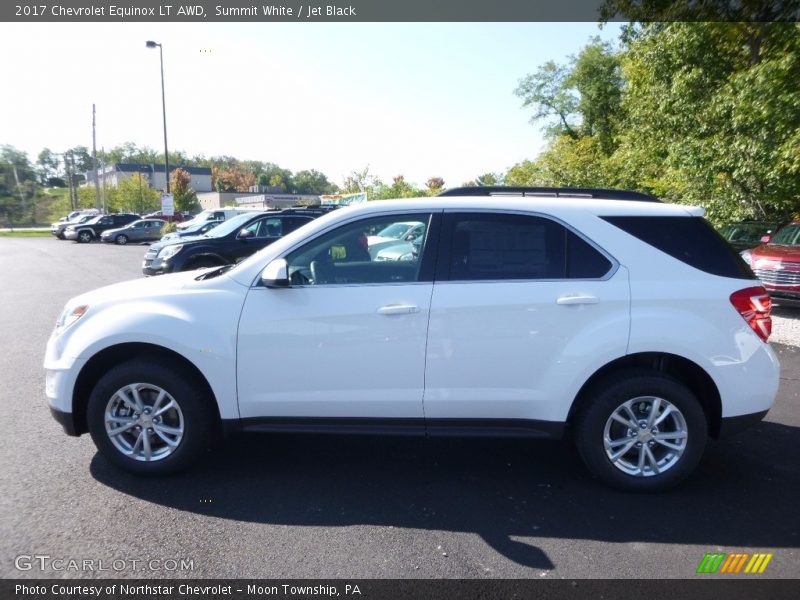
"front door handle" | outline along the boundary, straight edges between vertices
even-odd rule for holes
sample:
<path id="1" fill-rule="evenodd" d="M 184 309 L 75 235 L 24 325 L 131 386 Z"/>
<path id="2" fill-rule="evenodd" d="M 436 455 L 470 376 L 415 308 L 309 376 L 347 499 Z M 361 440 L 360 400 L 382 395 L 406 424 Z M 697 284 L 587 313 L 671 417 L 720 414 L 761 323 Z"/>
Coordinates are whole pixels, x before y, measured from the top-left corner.
<path id="1" fill-rule="evenodd" d="M 575 305 L 596 304 L 600 301 L 596 296 L 588 295 L 568 295 L 557 298 L 556 303 L 560 305 Z"/>
<path id="2" fill-rule="evenodd" d="M 394 304 L 380 307 L 377 312 L 383 315 L 389 315 L 410 314 L 419 312 L 419 308 L 414 305 Z"/>

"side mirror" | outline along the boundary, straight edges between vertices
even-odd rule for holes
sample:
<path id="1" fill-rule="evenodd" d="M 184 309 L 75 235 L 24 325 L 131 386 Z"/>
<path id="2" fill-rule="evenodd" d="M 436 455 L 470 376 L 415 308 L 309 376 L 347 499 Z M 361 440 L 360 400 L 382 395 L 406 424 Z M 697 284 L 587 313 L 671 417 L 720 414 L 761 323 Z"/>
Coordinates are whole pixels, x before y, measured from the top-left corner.
<path id="1" fill-rule="evenodd" d="M 251 230 L 249 230 L 244 228 L 239 231 L 239 233 L 237 237 L 240 239 L 248 239 L 254 237 L 255 233 Z"/>
<path id="2" fill-rule="evenodd" d="M 769 243 L 773 237 L 769 234 L 762 236 L 760 240 L 763 243 Z"/>
<path id="3" fill-rule="evenodd" d="M 282 288 L 289 287 L 290 283 L 288 275 L 288 266 L 285 259 L 275 259 L 268 264 L 262 272 L 261 280 L 264 285 L 269 288 Z"/>

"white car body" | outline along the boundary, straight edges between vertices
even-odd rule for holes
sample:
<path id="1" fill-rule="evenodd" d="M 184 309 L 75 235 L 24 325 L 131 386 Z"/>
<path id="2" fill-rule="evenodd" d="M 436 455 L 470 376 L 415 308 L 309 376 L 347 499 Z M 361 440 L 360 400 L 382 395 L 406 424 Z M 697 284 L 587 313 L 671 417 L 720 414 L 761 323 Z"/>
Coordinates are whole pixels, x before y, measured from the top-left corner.
<path id="1" fill-rule="evenodd" d="M 560 434 L 585 384 L 609 365 L 635 355 L 664 355 L 690 362 L 713 383 L 720 403 L 716 426 L 728 419 L 768 411 L 777 393 L 779 366 L 774 353 L 730 304 L 730 295 L 755 284 L 751 279 L 722 277 L 699 271 L 607 223 L 602 217 L 629 216 L 697 218 L 702 209 L 658 203 L 568 198 L 484 198 L 450 197 L 370 203 L 335 211 L 282 238 L 222 275 L 198 280 L 196 271 L 122 283 L 86 293 L 67 302 L 64 315 L 81 305 L 89 308 L 74 324 L 55 331 L 48 342 L 45 360 L 48 403 L 71 434 L 85 432 L 85 399 L 76 396 L 76 381 L 92 358 L 126 344 L 147 344 L 178 356 L 195 367 L 209 385 L 223 422 L 247 429 L 272 430 L 291 422 L 295 429 L 314 430 L 313 420 L 348 419 L 414 425 L 431 433 L 455 424 L 463 431 L 522 431 L 529 422 L 532 434 Z M 421 281 L 381 284 L 301 285 L 279 290 L 261 285 L 266 266 L 319 235 L 345 224 L 376 215 L 409 216 L 423 212 L 534 215 L 555 221 L 590 241 L 613 265 L 605 277 L 594 279 L 479 281 Z"/>
<path id="2" fill-rule="evenodd" d="M 253 208 L 222 208 L 218 209 L 209 209 L 201 212 L 192 219 L 176 224 L 176 229 L 180 231 L 207 221 L 217 220 L 222 221 L 247 212 L 258 212 L 265 209 Z"/>

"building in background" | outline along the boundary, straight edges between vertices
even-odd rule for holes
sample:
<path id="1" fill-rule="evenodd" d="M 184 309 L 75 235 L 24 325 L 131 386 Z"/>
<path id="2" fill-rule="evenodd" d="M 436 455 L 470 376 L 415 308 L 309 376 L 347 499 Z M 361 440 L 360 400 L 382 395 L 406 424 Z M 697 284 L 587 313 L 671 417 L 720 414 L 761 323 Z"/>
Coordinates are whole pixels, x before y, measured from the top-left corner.
<path id="1" fill-rule="evenodd" d="M 271 193 L 239 192 L 209 192 L 196 194 L 202 210 L 211 210 L 225 207 L 246 208 L 283 208 L 301 205 L 316 205 L 320 203 L 320 196 L 303 194 Z"/>
<path id="2" fill-rule="evenodd" d="M 140 173 L 153 189 L 166 189 L 165 166 L 161 164 L 116 163 L 107 165 L 98 170 L 100 185 L 107 187 L 117 187 L 123 179 L 131 177 L 136 173 Z M 188 172 L 191 177 L 190 187 L 199 193 L 212 191 L 211 174 L 211 169 L 207 167 L 199 167 L 171 166 L 170 173 L 179 168 Z M 86 175 L 86 185 L 94 185 L 95 171 L 88 171 Z"/>

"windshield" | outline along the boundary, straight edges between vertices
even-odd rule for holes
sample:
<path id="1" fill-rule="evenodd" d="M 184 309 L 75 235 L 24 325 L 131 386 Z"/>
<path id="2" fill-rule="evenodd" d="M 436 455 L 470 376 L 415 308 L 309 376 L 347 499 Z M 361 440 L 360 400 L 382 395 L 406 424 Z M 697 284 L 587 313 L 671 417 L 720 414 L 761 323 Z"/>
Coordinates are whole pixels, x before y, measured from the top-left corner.
<path id="1" fill-rule="evenodd" d="M 225 221 L 221 224 L 206 233 L 205 236 L 211 238 L 218 238 L 223 237 L 241 228 L 254 217 L 258 213 L 246 213 L 232 218 Z"/>
<path id="2" fill-rule="evenodd" d="M 798 238 L 800 238 L 800 224 L 792 224 L 780 230 L 771 241 L 770 244 L 777 245 L 797 245 L 799 242 Z"/>
<path id="3" fill-rule="evenodd" d="M 404 234 L 408 232 L 412 225 L 405 223 L 396 223 L 387 227 L 380 231 L 377 235 L 381 237 L 387 237 L 391 238 L 400 239 Z"/>

